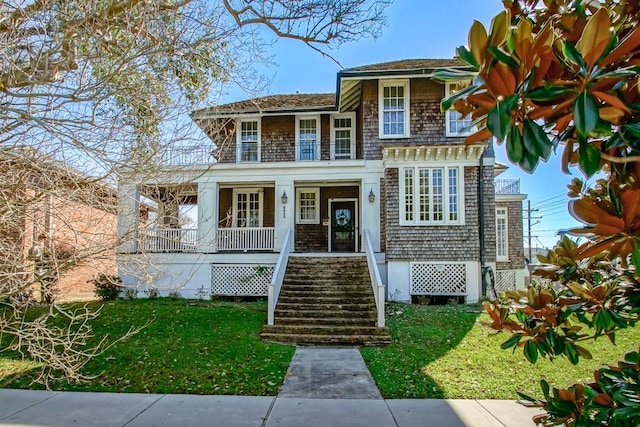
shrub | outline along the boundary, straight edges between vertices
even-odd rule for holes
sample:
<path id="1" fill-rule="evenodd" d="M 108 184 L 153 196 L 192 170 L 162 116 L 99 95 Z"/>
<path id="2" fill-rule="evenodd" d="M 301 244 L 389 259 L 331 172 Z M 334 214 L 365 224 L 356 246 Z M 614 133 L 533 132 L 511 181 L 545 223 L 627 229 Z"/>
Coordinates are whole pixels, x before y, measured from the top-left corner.
<path id="1" fill-rule="evenodd" d="M 149 288 L 144 291 L 144 292 L 150 300 L 151 299 L 157 299 L 159 296 L 159 290 L 156 288 Z"/>
<path id="2" fill-rule="evenodd" d="M 132 300 L 136 299 L 138 295 L 138 291 L 137 288 L 127 287 L 122 290 L 124 299 L 131 300 Z"/>
<path id="3" fill-rule="evenodd" d="M 93 280 L 94 288 L 94 293 L 99 299 L 103 301 L 107 301 L 116 300 L 122 290 L 122 283 L 121 279 L 117 276 L 108 275 L 104 274 L 100 274 Z"/>

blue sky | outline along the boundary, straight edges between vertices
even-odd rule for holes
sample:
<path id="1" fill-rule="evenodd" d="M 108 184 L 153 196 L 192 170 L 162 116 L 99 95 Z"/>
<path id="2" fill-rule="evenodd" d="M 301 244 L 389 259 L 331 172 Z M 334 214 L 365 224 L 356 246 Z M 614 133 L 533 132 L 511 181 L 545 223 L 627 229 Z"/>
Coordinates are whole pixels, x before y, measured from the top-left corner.
<path id="1" fill-rule="evenodd" d="M 502 10 L 502 3 L 498 0 L 449 0 L 445 1 L 397 0 L 387 10 L 387 25 L 382 31 L 382 35 L 376 40 L 365 39 L 340 46 L 330 52 L 343 67 L 347 67 L 411 58 L 450 58 L 454 56 L 456 47 L 466 44 L 468 31 L 475 19 L 489 27 L 492 17 Z M 556 231 L 580 225 L 567 214 L 566 186 L 574 176 L 583 177 L 578 170 L 573 171 L 573 176 L 561 173 L 559 155 L 553 155 L 547 164 L 541 164 L 531 176 L 508 162 L 503 147 L 497 147 L 497 160 L 510 166 L 501 178 L 519 178 L 521 182 L 521 191 L 528 195 L 532 208 L 539 208 L 531 217 L 543 217 L 532 221 L 532 235 L 538 237 L 532 239 L 532 246 L 552 246 L 557 240 Z M 307 93 L 335 91 L 336 75 L 340 68 L 334 61 L 321 55 L 299 42 L 290 40 L 279 40 L 272 46 L 275 66 L 262 70 L 272 81 L 267 93 Z M 219 102 L 229 102 L 249 97 L 241 91 L 232 88 Z"/>

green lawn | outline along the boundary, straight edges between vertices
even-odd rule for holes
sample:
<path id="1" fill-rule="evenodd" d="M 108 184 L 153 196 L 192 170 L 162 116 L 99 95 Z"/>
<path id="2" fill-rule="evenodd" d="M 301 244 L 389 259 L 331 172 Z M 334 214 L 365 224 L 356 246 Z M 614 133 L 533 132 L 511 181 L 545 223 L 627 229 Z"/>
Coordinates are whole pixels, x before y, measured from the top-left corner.
<path id="1" fill-rule="evenodd" d="M 136 335 L 115 345 L 87 365 L 84 374 L 98 377 L 84 384 L 70 384 L 61 380 L 50 385 L 58 390 L 170 393 L 261 395 L 276 395 L 282 382 L 295 347 L 263 343 L 257 337 L 266 320 L 266 302 L 239 303 L 159 299 L 153 300 L 141 299 L 104 304 L 101 316 L 92 324 L 97 337 L 122 335 L 132 326 L 149 325 Z M 561 358 L 552 363 L 541 359 L 536 365 L 530 365 L 519 350 L 516 354 L 499 349 L 499 345 L 508 337 L 477 325 L 480 309 L 476 306 L 457 305 L 443 306 L 429 306 L 389 304 L 387 321 L 395 342 L 384 348 L 363 348 L 362 353 L 383 395 L 387 398 L 489 398 L 516 399 L 516 389 L 539 396 L 538 381 L 543 376 L 556 384 L 565 386 L 579 379 L 588 380 L 594 368 L 604 362 L 614 362 L 627 350 L 637 346 L 640 341 L 640 328 L 619 333 L 617 346 L 613 346 L 604 338 L 590 346 L 596 360 L 582 362 L 576 367 Z M 15 355 L 0 352 L 0 387 L 35 388 L 42 387 L 30 383 L 37 372 L 37 364 L 22 361 Z"/>
<path id="2" fill-rule="evenodd" d="M 517 399 L 516 389 L 540 397 L 539 380 L 543 377 L 560 386 L 566 386 L 576 381 L 590 379 L 594 368 L 606 362 L 615 362 L 628 350 L 637 348 L 640 338 L 640 327 L 617 334 L 617 345 L 613 346 L 606 338 L 585 344 L 594 354 L 594 360 L 583 360 L 575 367 L 563 358 L 551 362 L 540 359 L 536 365 L 530 365 L 519 350 L 515 353 L 500 349 L 500 344 L 509 337 L 504 334 L 495 335 L 493 331 L 477 324 L 480 313 L 480 307 L 461 305 L 439 306 L 425 306 L 398 304 L 389 304 L 387 319 L 394 341 L 390 346 L 383 348 L 363 348 L 362 353 L 381 392 L 385 398 L 445 398 L 468 399 L 479 398 L 502 399 Z"/>
<path id="3" fill-rule="evenodd" d="M 108 334 L 113 337 L 121 336 L 132 326 L 144 325 L 149 320 L 149 325 L 134 336 L 115 345 L 102 355 L 89 362 L 83 373 L 90 376 L 99 375 L 95 380 L 82 384 L 70 384 L 62 380 L 51 384 L 57 390 L 171 393 L 259 395 L 275 395 L 280 387 L 294 351 L 294 347 L 263 343 L 258 338 L 260 328 L 266 323 L 266 302 L 238 303 L 158 299 L 154 300 L 140 300 L 105 303 L 100 317 L 92 324 L 97 338 Z M 16 355 L 0 354 L 0 387 L 39 388 L 29 384 L 34 375 L 34 364 L 17 360 Z"/>

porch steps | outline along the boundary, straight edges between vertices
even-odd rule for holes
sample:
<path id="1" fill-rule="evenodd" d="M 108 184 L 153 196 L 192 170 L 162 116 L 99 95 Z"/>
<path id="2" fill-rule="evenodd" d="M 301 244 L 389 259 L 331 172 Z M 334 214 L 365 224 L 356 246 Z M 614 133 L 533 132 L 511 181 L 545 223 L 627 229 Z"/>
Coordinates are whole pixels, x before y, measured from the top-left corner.
<path id="1" fill-rule="evenodd" d="M 384 345 L 392 342 L 388 329 L 376 327 L 376 309 L 365 256 L 354 256 L 350 257 L 290 257 L 275 313 L 275 325 L 264 327 L 261 333 L 262 340 L 301 345 Z"/>

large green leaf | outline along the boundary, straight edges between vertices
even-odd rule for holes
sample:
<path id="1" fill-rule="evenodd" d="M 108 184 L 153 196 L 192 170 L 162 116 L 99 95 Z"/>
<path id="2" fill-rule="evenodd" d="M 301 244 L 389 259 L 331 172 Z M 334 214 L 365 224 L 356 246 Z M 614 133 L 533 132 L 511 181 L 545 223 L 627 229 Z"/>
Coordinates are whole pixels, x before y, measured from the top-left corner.
<path id="1" fill-rule="evenodd" d="M 538 349 L 536 344 L 531 340 L 529 340 L 525 343 L 524 348 L 524 354 L 527 359 L 530 363 L 535 364 L 538 358 Z"/>
<path id="2" fill-rule="evenodd" d="M 504 140 L 511 125 L 512 121 L 511 113 L 518 101 L 518 95 L 515 94 L 502 101 L 498 101 L 494 107 L 489 111 L 487 119 L 487 127 L 492 134 L 500 141 Z"/>
<path id="3" fill-rule="evenodd" d="M 466 47 L 462 46 L 458 47 L 456 52 L 459 59 L 471 66 L 477 71 L 479 69 L 479 65 L 478 62 L 474 56 Z"/>
<path id="4" fill-rule="evenodd" d="M 586 64 L 583 57 L 580 53 L 576 48 L 574 44 L 567 40 L 564 44 L 564 48 L 563 52 L 566 59 L 579 66 L 584 73 L 586 69 Z"/>
<path id="5" fill-rule="evenodd" d="M 521 161 L 518 164 L 523 170 L 529 173 L 533 173 L 537 166 L 539 162 L 540 157 L 524 149 L 523 154 Z"/>
<path id="6" fill-rule="evenodd" d="M 586 91 L 582 91 L 576 99 L 574 107 L 574 121 L 578 134 L 585 137 L 589 135 L 597 125 L 599 119 L 598 106 L 596 101 L 593 96 Z"/>
<path id="7" fill-rule="evenodd" d="M 600 168 L 601 158 L 600 151 L 594 146 L 585 141 L 580 144 L 578 151 L 579 155 L 579 167 L 587 177 L 593 176 Z"/>
<path id="8" fill-rule="evenodd" d="M 489 46 L 487 49 L 498 61 L 503 63 L 513 69 L 518 70 L 519 68 L 519 63 L 512 57 L 507 53 L 497 47 L 493 46 Z"/>
<path id="9" fill-rule="evenodd" d="M 549 101 L 554 100 L 572 91 L 572 89 L 564 86 L 556 85 L 545 86 L 536 88 L 526 93 L 526 97 L 535 102 L 545 102 Z"/>
<path id="10" fill-rule="evenodd" d="M 526 150 L 535 155 L 541 158 L 548 159 L 553 145 L 543 128 L 534 121 L 530 119 L 526 119 L 524 122 L 523 133 L 523 143 Z"/>
<path id="11" fill-rule="evenodd" d="M 524 148 L 522 142 L 522 138 L 518 126 L 512 126 L 507 139 L 506 146 L 507 155 L 510 161 L 517 164 L 522 160 Z"/>

